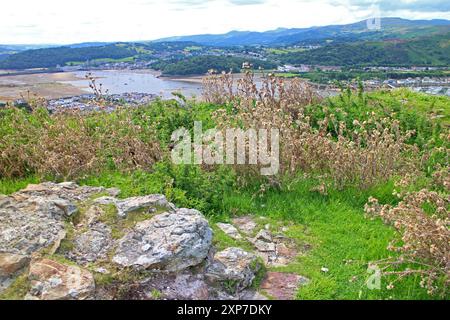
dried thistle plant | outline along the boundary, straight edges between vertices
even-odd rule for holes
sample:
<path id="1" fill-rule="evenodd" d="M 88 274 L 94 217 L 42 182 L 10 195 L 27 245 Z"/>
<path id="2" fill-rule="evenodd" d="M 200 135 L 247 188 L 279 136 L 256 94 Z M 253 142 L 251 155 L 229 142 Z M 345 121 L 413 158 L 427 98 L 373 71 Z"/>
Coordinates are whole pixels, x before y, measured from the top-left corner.
<path id="1" fill-rule="evenodd" d="M 410 193 L 395 207 L 388 205 L 380 205 L 377 199 L 370 198 L 364 209 L 369 216 L 379 216 L 387 223 L 393 226 L 401 234 L 401 241 L 392 241 L 388 249 L 399 254 L 395 257 L 373 263 L 380 267 L 384 275 L 397 277 L 388 287 L 393 288 L 395 282 L 409 276 L 419 275 L 422 279 L 421 286 L 427 289 L 430 295 L 435 294 L 446 295 L 450 284 L 450 215 L 448 210 L 449 198 L 428 190 L 423 190 L 414 193 Z M 444 286 L 440 285 L 443 281 Z"/>
<path id="2" fill-rule="evenodd" d="M 226 107 L 215 112 L 214 117 L 222 130 L 237 127 L 244 129 L 278 129 L 280 133 L 280 175 L 301 171 L 308 174 L 318 175 L 325 181 L 332 181 L 339 188 L 349 185 L 355 185 L 366 188 L 389 179 L 393 176 L 402 172 L 415 170 L 415 159 L 410 160 L 416 149 L 405 143 L 414 132 L 400 133 L 399 122 L 388 118 L 379 119 L 374 116 L 369 120 L 361 123 L 355 120 L 352 128 L 347 128 L 345 122 L 337 120 L 337 115 L 329 112 L 319 104 L 321 98 L 309 84 L 298 79 L 288 81 L 270 74 L 263 76 L 260 83 L 256 82 L 254 74 L 247 72 L 235 85 L 232 74 L 210 75 L 205 81 L 205 99 L 210 102 L 222 104 Z M 305 109 L 315 107 L 325 112 L 325 117 L 315 125 Z M 237 166 L 236 170 L 245 175 L 254 175 L 259 168 L 252 166 Z M 409 152 L 409 157 L 403 156 Z"/>
<path id="3" fill-rule="evenodd" d="M 61 179 L 70 179 L 79 178 L 87 174 L 94 174 L 113 164 L 118 169 L 122 171 L 129 171 L 137 169 L 148 169 L 156 162 L 162 158 L 162 151 L 152 128 L 144 128 L 134 123 L 132 113 L 126 110 L 117 110 L 113 113 L 83 113 L 78 111 L 62 112 L 51 115 L 43 108 L 37 108 L 30 113 L 11 107 L 4 116 L 0 117 L 0 129 L 4 130 L 0 137 L 0 177 L 22 177 L 32 173 L 42 176 L 51 176 Z"/>

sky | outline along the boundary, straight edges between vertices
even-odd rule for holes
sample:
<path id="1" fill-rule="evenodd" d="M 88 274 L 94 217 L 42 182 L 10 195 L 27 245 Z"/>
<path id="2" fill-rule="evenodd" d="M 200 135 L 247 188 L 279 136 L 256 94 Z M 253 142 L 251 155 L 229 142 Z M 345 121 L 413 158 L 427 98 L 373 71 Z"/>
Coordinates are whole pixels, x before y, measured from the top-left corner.
<path id="1" fill-rule="evenodd" d="M 133 41 L 152 40 L 166 37 L 210 33 L 215 34 L 224 33 L 234 30 L 264 31 L 280 28 L 295 28 L 350 23 L 376 16 L 400 17 L 410 19 L 430 19 L 437 18 L 450 19 L 450 0 L 444 0 L 227 0 L 80 0 L 1 0 L 0 44 L 66 44 L 96 41 Z"/>

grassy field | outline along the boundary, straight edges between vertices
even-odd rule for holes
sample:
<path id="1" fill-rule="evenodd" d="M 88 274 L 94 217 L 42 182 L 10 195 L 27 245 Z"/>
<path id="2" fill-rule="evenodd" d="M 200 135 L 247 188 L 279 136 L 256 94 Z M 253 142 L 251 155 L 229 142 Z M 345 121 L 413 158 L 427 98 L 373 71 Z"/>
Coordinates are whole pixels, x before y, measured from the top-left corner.
<path id="1" fill-rule="evenodd" d="M 297 260 L 286 267 L 272 269 L 278 271 L 295 273 L 311 279 L 311 283 L 297 291 L 296 299 L 435 299 L 450 298 L 448 291 L 440 295 L 429 295 L 426 289 L 419 286 L 420 278 L 414 275 L 397 282 L 395 276 L 383 276 L 380 290 L 369 290 L 365 282 L 369 279 L 368 267 L 370 263 L 398 255 L 387 249 L 390 242 L 401 237 L 401 233 L 378 218 L 370 219 L 365 214 L 364 207 L 370 197 L 375 197 L 383 204 L 397 205 L 401 200 L 393 193 L 399 189 L 396 183 L 404 177 L 397 173 L 387 179 L 362 188 L 355 185 L 335 186 L 331 183 L 326 192 L 319 192 L 314 187 L 323 182 L 321 174 L 307 174 L 301 170 L 280 176 L 279 187 L 271 187 L 259 179 L 240 175 L 240 171 L 226 166 L 207 170 L 197 166 L 173 165 L 165 156 L 145 168 L 125 168 L 119 163 L 110 161 L 116 155 L 108 154 L 105 159 L 99 155 L 97 159 L 104 166 L 94 172 L 87 170 L 68 177 L 55 176 L 51 171 L 42 171 L 41 167 L 32 168 L 28 163 L 22 172 L 19 167 L 15 176 L 0 175 L 0 194 L 10 194 L 23 188 L 28 184 L 49 180 L 74 180 L 83 185 L 116 187 L 122 190 L 121 197 L 161 193 L 165 195 L 178 206 L 196 208 L 205 213 L 212 225 L 216 222 L 228 222 L 233 217 L 247 215 L 266 218 L 273 225 L 281 224 L 288 227 L 287 234 L 304 248 Z M 431 145 L 448 151 L 448 141 L 442 136 L 447 133 L 450 110 L 450 99 L 445 97 L 433 97 L 402 90 L 390 92 L 358 93 L 345 92 L 340 96 L 305 108 L 311 119 L 322 119 L 325 111 L 332 110 L 351 126 L 355 120 L 368 121 L 375 114 L 381 117 L 389 116 L 399 121 L 401 130 L 415 129 L 417 134 L 407 142 L 418 146 L 424 153 Z M 192 130 L 193 120 L 202 120 L 205 127 L 215 127 L 216 121 L 212 114 L 223 106 L 209 103 L 188 102 L 188 106 L 180 106 L 176 101 L 160 102 L 131 111 L 131 126 L 123 126 L 123 117 L 116 115 L 93 115 L 85 121 L 90 129 L 99 125 L 99 134 L 116 125 L 117 120 L 121 125 L 118 135 L 126 138 L 129 130 L 135 130 L 132 125 L 138 125 L 141 131 L 133 131 L 138 137 L 157 139 L 164 151 L 169 144 L 171 132 L 182 126 Z M 434 169 L 440 166 L 448 167 L 448 158 L 435 155 L 423 163 L 422 177 L 406 186 L 407 191 L 417 191 L 426 187 L 445 195 L 447 191 L 433 184 Z M 220 248 L 237 245 L 251 250 L 251 246 L 245 243 L 237 243 L 215 227 L 215 245 Z M 0 120 L 0 133 L 6 136 L 17 130 Z M 6 148 L 8 140 L 0 140 L 0 148 Z M 39 127 L 39 120 L 33 119 L 34 126 Z M 439 279 L 439 287 L 444 288 L 443 279 Z M 330 136 L 336 133 L 329 127 Z M 71 127 L 76 126 L 76 122 L 71 122 Z M 393 282 L 393 288 L 387 288 Z"/>

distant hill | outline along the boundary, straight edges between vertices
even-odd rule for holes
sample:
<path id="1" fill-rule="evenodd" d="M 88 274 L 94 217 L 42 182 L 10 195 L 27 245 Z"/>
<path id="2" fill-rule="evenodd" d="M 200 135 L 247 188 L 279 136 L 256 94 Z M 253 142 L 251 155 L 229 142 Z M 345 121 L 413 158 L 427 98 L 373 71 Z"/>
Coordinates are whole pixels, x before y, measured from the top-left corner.
<path id="1" fill-rule="evenodd" d="M 169 52 L 173 54 L 179 51 L 191 48 L 202 50 L 204 46 L 191 42 L 161 42 L 139 43 L 87 43 L 77 44 L 61 47 L 46 48 L 16 52 L 2 52 L 0 46 L 0 69 L 19 69 L 42 68 L 53 68 L 58 65 L 63 66 L 69 63 L 81 63 L 98 59 L 112 59 L 139 58 L 145 60 L 153 60 L 156 56 Z"/>
<path id="2" fill-rule="evenodd" d="M 284 63 L 297 64 L 320 65 L 351 66 L 409 66 L 413 65 L 420 66 L 450 66 L 450 32 L 445 34 L 419 38 L 412 40 L 382 41 L 369 41 L 350 43 L 342 43 L 332 44 L 313 50 L 305 52 L 296 52 L 279 55 L 278 59 Z"/>
<path id="3" fill-rule="evenodd" d="M 80 48 L 62 47 L 50 48 L 31 50 L 20 52 L 6 57 L 6 59 L 0 60 L 0 69 L 16 69 L 39 68 L 50 68 L 55 67 L 58 65 L 63 66 L 69 62 L 83 62 L 89 60 L 104 58 L 119 59 L 126 58 L 134 55 L 137 53 L 135 49 L 131 48 L 127 45 L 115 44 L 110 44 L 112 45 L 89 47 L 78 47 Z"/>
<path id="4" fill-rule="evenodd" d="M 448 31 L 450 27 L 450 20 L 409 20 L 398 18 L 381 18 L 382 28 L 380 31 L 374 31 L 368 30 L 366 21 L 361 21 L 356 23 L 345 25 L 336 25 L 319 27 L 286 29 L 281 28 L 279 29 L 265 32 L 233 31 L 225 34 L 213 35 L 198 35 L 167 38 L 155 41 L 190 41 L 199 43 L 204 45 L 217 46 L 265 45 L 277 46 L 299 44 L 303 42 L 309 43 L 313 42 L 322 42 L 326 40 L 356 41 L 361 40 L 378 40 L 390 38 L 408 38 L 422 35 L 440 33 Z"/>
<path id="5" fill-rule="evenodd" d="M 147 61 L 158 61 L 160 69 L 167 74 L 191 74 L 203 73 L 210 68 L 225 70 L 230 68 L 237 69 L 243 59 L 258 58 L 255 64 L 264 64 L 264 68 L 278 64 L 299 64 L 344 66 L 397 65 L 450 66 L 450 20 L 408 20 L 397 18 L 383 18 L 381 31 L 371 31 L 367 29 L 366 21 L 345 25 L 317 27 L 300 29 L 278 29 L 266 32 L 241 32 L 235 31 L 222 35 L 202 35 L 168 38 L 156 41 L 150 41 L 139 43 L 114 43 L 92 42 L 76 44 L 66 46 L 37 48 L 33 45 L 0 45 L 0 69 L 52 68 L 69 64 L 73 65 L 96 60 L 121 60 L 132 61 L 136 59 Z M 263 45 L 276 49 L 271 51 L 262 48 L 259 55 L 236 56 L 240 59 L 221 59 L 213 56 L 225 56 L 236 51 L 233 47 Z M 305 51 L 300 50 L 277 50 L 281 46 L 314 44 L 322 46 L 317 49 Z M 242 48 L 236 48 L 240 55 Z M 24 48 L 33 48 L 33 50 L 24 50 Z M 267 59 L 267 65 L 262 62 Z"/>

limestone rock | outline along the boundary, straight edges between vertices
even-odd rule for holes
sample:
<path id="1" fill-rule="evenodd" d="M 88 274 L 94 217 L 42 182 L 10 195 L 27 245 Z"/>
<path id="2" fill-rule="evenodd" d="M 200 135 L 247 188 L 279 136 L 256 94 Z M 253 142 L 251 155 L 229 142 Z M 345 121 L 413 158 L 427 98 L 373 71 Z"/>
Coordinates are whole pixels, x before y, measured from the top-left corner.
<path id="1" fill-rule="evenodd" d="M 34 184 L 29 185 L 24 189 L 14 194 L 16 196 L 26 196 L 24 197 L 36 196 L 45 197 L 49 199 L 55 197 L 73 202 L 82 201 L 86 200 L 90 198 L 96 194 L 107 192 L 105 188 L 99 187 L 79 186 L 73 182 L 65 182 L 57 184 L 50 182 L 40 183 L 42 184 L 32 185 Z"/>
<path id="2" fill-rule="evenodd" d="M 158 207 L 169 210 L 174 210 L 175 206 L 167 201 L 166 197 L 162 195 L 149 195 L 147 196 L 130 198 L 116 202 L 117 207 L 119 216 L 124 217 L 130 212 L 148 208 L 156 208 Z"/>
<path id="3" fill-rule="evenodd" d="M 232 225 L 230 224 L 220 223 L 215 224 L 225 233 L 232 238 L 236 240 L 238 240 L 242 239 L 242 237 L 238 230 Z"/>
<path id="4" fill-rule="evenodd" d="M 149 195 L 140 197 L 136 197 L 128 198 L 123 200 L 119 200 L 113 197 L 102 197 L 95 200 L 95 204 L 106 205 L 113 204 L 117 207 L 118 215 L 123 218 L 126 217 L 128 213 L 144 209 L 162 209 L 170 211 L 175 209 L 174 205 L 168 201 L 164 195 L 154 194 L 156 195 Z"/>
<path id="5" fill-rule="evenodd" d="M 236 287 L 237 292 L 244 289 L 252 284 L 255 274 L 261 267 L 255 255 L 238 248 L 228 248 L 215 254 L 213 262 L 207 269 L 206 274 L 211 280 L 220 282 L 231 281 Z"/>
<path id="6" fill-rule="evenodd" d="M 95 289 L 95 285 L 93 275 L 88 271 L 76 266 L 68 265 L 47 259 L 40 259 L 31 262 L 29 274 L 31 289 L 26 299 L 53 300 L 83 300 L 92 297 Z"/>
<path id="7" fill-rule="evenodd" d="M 133 230 L 126 234 L 123 238 L 119 240 L 118 245 L 113 261 L 117 264 L 124 267 L 133 267 L 151 269 L 158 269 L 170 271 L 179 271 L 191 266 L 199 265 L 207 256 L 212 242 L 212 232 L 206 220 L 199 211 L 187 209 L 178 209 L 174 211 L 157 215 L 151 219 L 138 223 Z"/>
<path id="8" fill-rule="evenodd" d="M 19 201 L 11 197 L 7 203 L 0 207 L 0 252 L 4 252 L 28 255 L 42 248 L 47 247 L 60 239 L 60 235 L 64 230 L 64 211 L 53 202 L 42 197 L 37 197 L 33 196 Z"/>
<path id="9" fill-rule="evenodd" d="M 87 231 L 79 235 L 77 235 L 73 241 L 74 245 L 74 249 L 68 254 L 68 257 L 83 265 L 89 262 L 96 262 L 100 260 L 106 260 L 108 257 L 108 253 L 113 244 L 110 227 L 102 223 L 97 223 L 90 226 Z"/>
<path id="10" fill-rule="evenodd" d="M 53 245 L 53 252 L 61 239 L 61 235 L 64 234 L 64 224 L 66 219 L 78 212 L 77 203 L 85 201 L 97 194 L 106 192 L 105 188 L 97 187 L 79 186 L 73 182 L 55 183 L 48 182 L 35 185 L 32 184 L 8 197 L 2 196 L 0 200 L 0 252 L 4 252 L 28 255 L 43 248 Z"/>

